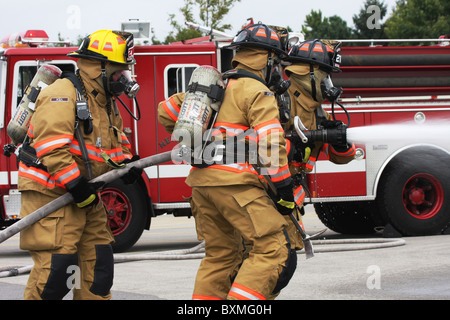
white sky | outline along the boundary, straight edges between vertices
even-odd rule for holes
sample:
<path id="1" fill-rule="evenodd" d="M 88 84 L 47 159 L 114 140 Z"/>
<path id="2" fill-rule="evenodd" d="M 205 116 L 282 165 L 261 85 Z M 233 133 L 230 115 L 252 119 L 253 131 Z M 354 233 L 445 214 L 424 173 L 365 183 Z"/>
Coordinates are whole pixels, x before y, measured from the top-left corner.
<path id="1" fill-rule="evenodd" d="M 20 32 L 29 29 L 45 29 L 50 36 L 50 40 L 57 40 L 58 31 L 65 40 L 75 41 L 79 35 L 84 36 L 100 29 L 120 29 L 121 22 L 130 19 L 137 19 L 150 22 L 158 40 L 162 41 L 172 29 L 168 21 L 169 13 L 176 14 L 178 22 L 183 22 L 179 9 L 183 6 L 184 0 L 65 0 L 11 0 L 13 1 L 2 1 L 0 23 L 0 39 L 9 34 Z M 324 16 L 338 15 L 345 20 L 349 26 L 353 26 L 352 15 L 359 13 L 365 0 L 274 0 L 241 0 L 231 9 L 224 22 L 230 24 L 234 27 L 230 32 L 232 36 L 246 23 L 247 19 L 253 17 L 254 21 L 272 25 L 289 26 L 296 31 L 300 31 L 306 15 L 310 13 L 312 9 L 321 10 Z M 388 6 L 388 14 L 393 10 L 396 0 L 383 0 Z"/>

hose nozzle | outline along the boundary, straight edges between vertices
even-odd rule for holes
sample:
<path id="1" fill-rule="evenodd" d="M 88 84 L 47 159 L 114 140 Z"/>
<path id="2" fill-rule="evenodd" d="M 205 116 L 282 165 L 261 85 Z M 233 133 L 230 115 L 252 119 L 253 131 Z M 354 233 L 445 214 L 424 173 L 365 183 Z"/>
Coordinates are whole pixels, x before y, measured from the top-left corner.
<path id="1" fill-rule="evenodd" d="M 303 124 L 297 115 L 294 119 L 295 135 L 292 131 L 289 135 L 295 140 L 299 140 L 305 144 L 309 142 L 312 143 L 317 142 L 328 143 L 337 146 L 345 146 L 347 143 L 347 126 L 341 122 L 337 121 L 333 121 L 334 126 L 315 130 L 308 130 Z"/>

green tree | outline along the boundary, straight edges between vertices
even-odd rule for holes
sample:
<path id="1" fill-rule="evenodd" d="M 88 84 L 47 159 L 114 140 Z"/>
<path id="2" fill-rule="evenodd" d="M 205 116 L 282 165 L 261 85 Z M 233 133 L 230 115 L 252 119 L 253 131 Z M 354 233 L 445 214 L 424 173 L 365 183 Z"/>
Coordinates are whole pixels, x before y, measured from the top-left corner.
<path id="1" fill-rule="evenodd" d="M 352 35 L 351 28 L 347 26 L 347 22 L 340 17 L 336 15 L 329 17 L 323 17 L 321 10 L 316 11 L 312 10 L 311 13 L 306 16 L 304 25 L 302 27 L 302 32 L 304 35 L 306 40 L 315 39 L 345 39 L 351 38 Z"/>
<path id="2" fill-rule="evenodd" d="M 355 38 L 360 39 L 382 39 L 387 37 L 384 30 L 386 25 L 381 21 L 385 18 L 387 11 L 387 6 L 383 0 L 366 0 L 363 5 L 358 14 L 353 15 L 353 19 L 354 27 L 352 31 Z"/>
<path id="3" fill-rule="evenodd" d="M 389 38 L 408 39 L 437 38 L 441 35 L 448 34 L 450 30 L 450 1 L 446 0 L 398 0 L 395 8 L 392 14 L 386 22 L 385 31 Z"/>
<path id="4" fill-rule="evenodd" d="M 185 0 L 185 4 L 180 10 L 184 19 L 183 25 L 176 21 L 176 14 L 169 14 L 169 20 L 174 30 L 166 38 L 165 43 L 184 40 L 202 36 L 205 34 L 202 31 L 193 29 L 185 26 L 185 22 L 195 23 L 206 27 L 209 29 L 214 29 L 219 31 L 223 31 L 231 29 L 231 25 L 222 23 L 224 18 L 233 6 L 235 2 L 239 2 L 242 0 Z M 198 11 L 199 20 L 194 19 L 194 11 Z"/>

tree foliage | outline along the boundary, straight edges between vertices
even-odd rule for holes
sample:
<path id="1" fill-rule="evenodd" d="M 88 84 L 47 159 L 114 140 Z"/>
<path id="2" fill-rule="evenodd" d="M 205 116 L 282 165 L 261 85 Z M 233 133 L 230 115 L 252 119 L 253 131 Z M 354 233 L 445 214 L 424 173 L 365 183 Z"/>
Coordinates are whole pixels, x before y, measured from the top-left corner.
<path id="1" fill-rule="evenodd" d="M 450 28 L 450 1 L 446 0 L 398 0 L 395 8 L 392 14 L 386 22 L 386 26 L 385 31 L 389 38 L 408 38 L 412 39 L 431 38 L 437 38 L 441 35 L 449 34 Z"/>
<path id="2" fill-rule="evenodd" d="M 180 9 L 184 22 L 181 24 L 177 22 L 175 14 L 169 14 L 169 21 L 174 29 L 165 40 L 166 43 L 170 42 L 190 39 L 204 35 L 201 31 L 189 28 L 190 27 L 185 26 L 185 22 L 195 23 L 206 27 L 210 29 L 213 29 L 221 31 L 228 30 L 233 27 L 229 24 L 222 24 L 224 18 L 236 2 L 240 2 L 242 0 L 185 0 L 184 6 Z M 198 21 L 195 17 L 194 11 L 198 13 Z"/>
<path id="3" fill-rule="evenodd" d="M 307 40 L 316 38 L 321 39 L 339 39 L 350 38 L 351 34 L 351 28 L 347 26 L 347 22 L 340 17 L 336 15 L 329 17 L 323 17 L 321 10 L 316 11 L 312 10 L 310 14 L 307 15 L 305 19 L 305 23 L 302 27 L 302 32 Z"/>

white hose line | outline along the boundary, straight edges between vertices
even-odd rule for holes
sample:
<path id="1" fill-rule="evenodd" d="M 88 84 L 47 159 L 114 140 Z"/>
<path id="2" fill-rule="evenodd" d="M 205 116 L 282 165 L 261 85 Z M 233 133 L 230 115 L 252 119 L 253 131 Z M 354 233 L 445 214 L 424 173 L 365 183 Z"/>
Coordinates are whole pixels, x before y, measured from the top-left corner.
<path id="1" fill-rule="evenodd" d="M 188 249 L 174 250 L 165 251 L 140 254 L 114 254 L 114 261 L 115 263 L 135 261 L 148 260 L 170 260 L 193 259 L 200 259 L 204 257 L 204 249 L 204 241 L 192 248 Z"/>
<path id="2" fill-rule="evenodd" d="M 30 266 L 12 267 L 5 267 L 1 269 L 6 269 L 6 271 L 4 271 L 0 272 L 0 278 L 4 278 L 14 276 L 31 273 L 30 272 L 33 267 L 33 265 L 28 265 Z"/>
<path id="3" fill-rule="evenodd" d="M 405 245 L 405 240 L 400 238 L 396 239 L 351 239 L 333 240 L 329 239 L 325 240 L 313 240 L 314 249 L 314 253 L 334 252 L 360 250 L 364 250 L 393 247 Z M 150 260 L 176 260 L 197 259 L 201 259 L 205 256 L 204 251 L 204 242 L 203 242 L 189 249 L 173 250 L 140 254 L 114 254 L 114 262 L 117 263 Z M 0 268 L 0 278 L 20 275 L 29 273 L 34 265 L 20 267 L 18 266 Z M 306 253 L 302 249 L 299 254 Z"/>
<path id="4" fill-rule="evenodd" d="M 405 245 L 406 241 L 400 238 L 392 239 L 338 239 L 334 240 L 330 239 L 326 240 L 313 240 L 312 242 L 314 246 L 314 252 L 320 253 L 327 252 L 353 251 L 356 250 L 364 250 L 393 247 Z"/>

